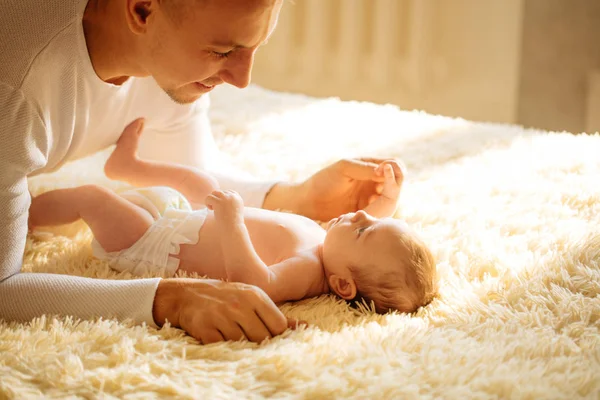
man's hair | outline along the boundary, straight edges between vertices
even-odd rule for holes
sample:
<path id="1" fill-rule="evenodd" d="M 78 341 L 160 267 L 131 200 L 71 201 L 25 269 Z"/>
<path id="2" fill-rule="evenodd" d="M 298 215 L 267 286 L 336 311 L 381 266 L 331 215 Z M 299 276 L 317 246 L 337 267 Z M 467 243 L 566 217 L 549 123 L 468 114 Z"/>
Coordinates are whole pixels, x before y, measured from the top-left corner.
<path id="1" fill-rule="evenodd" d="M 411 234 L 400 234 L 398 238 L 398 259 L 396 265 L 388 266 L 378 266 L 355 268 L 351 269 L 352 275 L 357 287 L 357 296 L 352 302 L 356 304 L 365 301 L 367 305 L 374 303 L 376 312 L 382 314 L 392 310 L 409 313 L 415 312 L 418 308 L 429 304 L 438 293 L 438 279 L 435 260 L 432 254 L 425 244 L 417 237 Z"/>
<path id="2" fill-rule="evenodd" d="M 175 22 L 180 22 L 189 12 L 192 7 L 203 7 L 207 5 L 210 0 L 158 0 L 159 4 L 163 7 L 168 16 Z"/>

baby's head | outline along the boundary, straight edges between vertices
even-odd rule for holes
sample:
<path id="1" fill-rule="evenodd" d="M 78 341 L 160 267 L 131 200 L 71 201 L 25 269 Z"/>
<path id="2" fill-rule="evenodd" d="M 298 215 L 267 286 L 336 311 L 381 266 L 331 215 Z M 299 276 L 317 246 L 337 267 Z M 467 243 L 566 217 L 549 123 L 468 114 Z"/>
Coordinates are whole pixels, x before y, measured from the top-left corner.
<path id="1" fill-rule="evenodd" d="M 323 244 L 323 263 L 329 288 L 342 298 L 347 300 L 366 299 L 368 304 L 373 300 L 377 313 L 383 313 L 392 310 L 410 313 L 430 302 L 436 294 L 438 288 L 435 261 L 430 251 L 424 244 L 408 227 L 403 221 L 391 218 L 379 219 L 371 217 L 363 211 L 347 214 L 330 221 L 327 227 L 327 234 Z"/>

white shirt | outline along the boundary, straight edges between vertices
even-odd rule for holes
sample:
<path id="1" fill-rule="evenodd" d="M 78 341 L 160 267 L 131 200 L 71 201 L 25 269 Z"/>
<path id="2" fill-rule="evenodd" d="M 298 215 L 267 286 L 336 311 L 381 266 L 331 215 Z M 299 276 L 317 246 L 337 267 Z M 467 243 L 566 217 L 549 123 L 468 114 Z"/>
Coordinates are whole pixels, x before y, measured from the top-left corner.
<path id="1" fill-rule="evenodd" d="M 27 177 L 59 168 L 67 161 L 86 156 L 115 143 L 125 126 L 138 117 L 146 117 L 146 122 L 139 153 L 141 157 L 164 161 L 172 161 L 209 169 L 218 162 L 218 152 L 213 139 L 207 114 L 209 104 L 208 95 L 193 104 L 184 106 L 174 103 L 156 84 L 152 78 L 129 78 L 121 87 L 106 83 L 99 79 L 92 66 L 84 37 L 82 20 L 87 0 L 4 0 L 0 21 L 0 319 L 26 321 L 43 314 L 71 315 L 79 318 L 106 317 L 128 318 L 154 326 L 152 306 L 159 279 L 121 281 L 99 280 L 61 275 L 20 273 L 27 230 L 27 221 L 30 198 L 27 188 Z M 216 175 L 222 187 L 235 189 L 241 193 L 246 205 L 260 207 L 273 182 L 263 182 L 226 175 L 219 171 Z"/>

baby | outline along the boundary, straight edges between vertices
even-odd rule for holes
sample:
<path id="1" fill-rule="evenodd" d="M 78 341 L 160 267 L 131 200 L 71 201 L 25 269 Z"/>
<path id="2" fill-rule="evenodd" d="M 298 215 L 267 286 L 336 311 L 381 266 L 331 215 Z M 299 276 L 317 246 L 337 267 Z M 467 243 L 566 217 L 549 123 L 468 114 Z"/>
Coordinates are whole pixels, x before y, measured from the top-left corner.
<path id="1" fill-rule="evenodd" d="M 141 160 L 137 156 L 137 143 L 142 130 L 129 127 L 123 134 L 105 166 L 108 178 L 125 181 L 134 186 L 168 186 L 178 191 L 162 187 L 131 190 L 120 195 L 102 187 L 90 185 L 47 192 L 32 199 L 29 218 L 30 228 L 71 223 L 81 218 L 88 224 L 95 238 L 92 245 L 96 257 L 109 260 L 112 268 L 140 275 L 151 272 L 172 277 L 178 269 L 217 279 L 246 283 L 260 287 L 276 302 L 292 301 L 332 292 L 348 301 L 366 300 L 373 303 L 377 312 L 382 313 L 392 310 L 411 312 L 429 303 L 437 293 L 437 279 L 435 263 L 431 252 L 403 221 L 390 218 L 395 211 L 403 179 L 402 171 L 396 161 L 386 161 L 377 168 L 384 176 L 383 190 L 380 196 L 363 210 L 331 219 L 325 229 L 310 219 L 298 215 L 246 207 L 237 192 L 218 190 L 218 183 L 210 176 L 196 169 L 178 165 Z M 165 199 L 179 201 L 180 207 L 164 207 Z"/>

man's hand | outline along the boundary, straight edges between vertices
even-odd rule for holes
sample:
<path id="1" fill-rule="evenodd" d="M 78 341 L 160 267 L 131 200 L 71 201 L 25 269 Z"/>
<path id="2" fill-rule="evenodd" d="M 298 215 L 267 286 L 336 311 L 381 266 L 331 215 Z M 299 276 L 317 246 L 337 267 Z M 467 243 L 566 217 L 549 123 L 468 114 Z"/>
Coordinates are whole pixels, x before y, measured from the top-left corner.
<path id="1" fill-rule="evenodd" d="M 160 327 L 168 320 L 174 326 L 182 329 L 203 344 L 207 344 L 227 340 L 240 340 L 245 338 L 256 343 L 283 333 L 288 327 L 292 328 L 296 326 L 297 322 L 286 318 L 267 295 L 259 287 L 237 283 L 228 283 L 217 280 L 176 278 L 160 280 L 155 297 L 153 311 L 154 320 Z"/>
<path id="2" fill-rule="evenodd" d="M 347 159 L 339 161 L 319 171 L 299 185 L 293 185 L 279 184 L 274 187 L 265 200 L 264 208 L 275 209 L 279 208 L 289 210 L 316 220 L 325 221 L 343 214 L 363 209 L 368 205 L 379 198 L 383 190 L 384 175 L 383 170 L 378 169 L 379 165 L 387 161 L 394 167 L 400 169 L 400 163 L 395 160 L 361 158 L 363 159 Z"/>
<path id="3" fill-rule="evenodd" d="M 207 208 L 214 211 L 215 219 L 227 223 L 243 223 L 244 219 L 243 214 L 244 207 L 243 200 L 237 192 L 230 190 L 215 190 L 206 198 L 205 203 Z"/>

